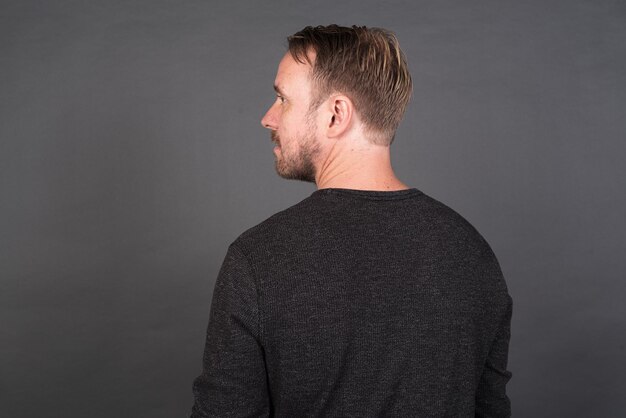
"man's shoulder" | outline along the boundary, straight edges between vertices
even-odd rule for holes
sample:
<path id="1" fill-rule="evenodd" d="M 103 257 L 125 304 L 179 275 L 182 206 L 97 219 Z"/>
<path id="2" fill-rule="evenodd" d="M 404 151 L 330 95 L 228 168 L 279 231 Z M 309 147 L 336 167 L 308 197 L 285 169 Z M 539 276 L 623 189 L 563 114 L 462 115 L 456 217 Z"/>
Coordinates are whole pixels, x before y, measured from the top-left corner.
<path id="1" fill-rule="evenodd" d="M 267 240 L 269 236 L 285 234 L 316 226 L 316 220 L 333 216 L 335 209 L 344 211 L 345 207 L 339 207 L 339 201 L 320 199 L 320 195 L 316 200 L 312 194 L 297 203 L 270 216 L 261 222 L 247 229 L 240 234 L 235 241 L 244 241 Z M 482 238 L 477 230 L 465 217 L 445 203 L 420 191 L 413 199 L 407 199 L 402 202 L 405 206 L 396 213 L 403 218 L 397 220 L 401 222 L 420 222 L 424 224 L 428 224 L 436 230 L 440 228 L 453 229 L 458 232 L 465 231 L 469 234 Z M 387 208 L 378 210 L 387 212 Z M 345 216 L 346 212 L 337 215 Z"/>
<path id="2" fill-rule="evenodd" d="M 478 239 L 482 240 L 484 239 L 472 223 L 457 211 L 446 204 L 436 199 L 426 195 L 425 203 L 428 208 L 424 213 L 428 222 L 434 225 L 440 225 L 445 228 L 456 230 L 458 232 L 462 231 L 469 235 L 471 235 Z"/>
<path id="3" fill-rule="evenodd" d="M 490 247 L 483 235 L 464 215 L 462 215 L 454 209 L 439 201 L 431 198 L 433 202 L 432 204 L 437 214 L 436 218 L 445 226 L 459 234 L 475 241 L 477 245 L 485 246 L 490 251 Z"/>
<path id="4" fill-rule="evenodd" d="M 272 215 L 241 233 L 232 243 L 245 253 L 276 250 L 281 252 L 296 249 L 315 237 L 325 236 L 329 229 L 335 230 L 334 234 L 338 234 L 342 231 L 347 234 L 360 229 L 355 227 L 359 222 L 376 222 L 376 226 L 368 225 L 368 228 L 379 228 L 384 224 L 390 228 L 385 233 L 391 233 L 410 238 L 423 245 L 442 250 L 454 247 L 469 247 L 482 252 L 491 253 L 490 246 L 479 232 L 466 218 L 446 204 L 424 193 L 418 193 L 413 198 L 400 201 L 388 202 L 390 206 L 384 206 L 382 201 L 376 201 L 364 217 L 363 201 L 355 201 L 346 206 L 346 201 L 333 194 L 327 195 L 323 198 L 310 196 L 291 206 Z"/>
<path id="5" fill-rule="evenodd" d="M 279 239 L 302 228 L 313 212 L 311 199 L 308 197 L 299 202 L 276 213 L 270 216 L 261 222 L 243 231 L 235 240 L 233 244 L 244 248 L 249 247 L 253 247 Z"/>

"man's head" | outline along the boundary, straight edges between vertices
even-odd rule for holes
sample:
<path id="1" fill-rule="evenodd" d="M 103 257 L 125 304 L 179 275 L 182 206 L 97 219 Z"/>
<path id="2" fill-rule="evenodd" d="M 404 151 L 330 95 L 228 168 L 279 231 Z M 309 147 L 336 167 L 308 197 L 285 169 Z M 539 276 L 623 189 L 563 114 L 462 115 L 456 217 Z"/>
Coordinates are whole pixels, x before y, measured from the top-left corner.
<path id="1" fill-rule="evenodd" d="M 369 140 L 378 145 L 389 145 L 393 140 L 395 132 L 403 116 L 412 91 L 412 82 L 405 57 L 394 34 L 384 29 L 353 26 L 349 27 L 331 25 L 313 27 L 309 26 L 289 37 L 289 52 L 295 60 L 312 66 L 311 79 L 313 83 L 313 96 L 312 108 L 316 108 L 333 93 L 341 93 L 347 95 L 352 101 L 356 111 L 366 128 Z"/>
<path id="2" fill-rule="evenodd" d="M 319 170 L 329 169 L 328 161 L 337 159 L 329 156 L 341 138 L 356 137 L 373 146 L 389 146 L 393 140 L 396 129 L 403 115 L 411 93 L 412 85 L 405 58 L 394 35 L 383 29 L 352 26 L 352 28 L 331 25 L 306 28 L 289 37 L 289 50 L 280 63 L 274 86 L 278 97 L 261 121 L 264 127 L 272 130 L 272 139 L 275 143 L 276 169 L 279 175 L 285 178 L 315 182 Z"/>

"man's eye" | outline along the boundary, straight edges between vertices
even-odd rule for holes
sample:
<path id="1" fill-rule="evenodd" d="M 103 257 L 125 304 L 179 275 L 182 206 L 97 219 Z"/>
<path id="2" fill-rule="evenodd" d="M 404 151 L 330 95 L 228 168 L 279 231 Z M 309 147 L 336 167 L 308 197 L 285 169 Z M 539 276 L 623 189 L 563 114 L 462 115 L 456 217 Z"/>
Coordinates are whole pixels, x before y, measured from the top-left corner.
<path id="1" fill-rule="evenodd" d="M 285 102 L 285 98 L 279 95 L 277 95 L 277 99 L 280 103 L 284 103 Z"/>

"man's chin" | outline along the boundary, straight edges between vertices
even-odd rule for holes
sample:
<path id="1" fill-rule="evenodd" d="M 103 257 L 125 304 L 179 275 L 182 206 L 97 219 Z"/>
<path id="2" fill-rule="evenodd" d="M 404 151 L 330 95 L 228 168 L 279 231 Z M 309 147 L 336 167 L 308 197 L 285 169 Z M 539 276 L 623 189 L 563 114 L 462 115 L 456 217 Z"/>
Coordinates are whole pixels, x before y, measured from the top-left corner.
<path id="1" fill-rule="evenodd" d="M 286 171 L 282 170 L 276 164 L 276 173 L 282 178 L 288 180 L 296 180 L 306 182 L 315 183 L 315 177 L 305 173 L 299 173 Z"/>

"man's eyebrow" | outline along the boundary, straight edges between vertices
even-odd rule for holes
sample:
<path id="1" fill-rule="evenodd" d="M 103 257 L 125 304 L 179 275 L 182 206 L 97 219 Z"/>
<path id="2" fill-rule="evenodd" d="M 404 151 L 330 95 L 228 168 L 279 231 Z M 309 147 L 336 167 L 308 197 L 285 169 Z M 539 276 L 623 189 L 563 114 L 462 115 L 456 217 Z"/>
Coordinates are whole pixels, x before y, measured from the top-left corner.
<path id="1" fill-rule="evenodd" d="M 279 85 L 274 84 L 274 89 L 279 95 L 284 96 L 283 92 L 282 92 L 278 86 Z"/>

